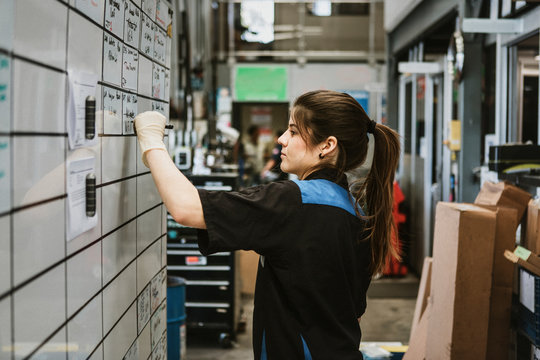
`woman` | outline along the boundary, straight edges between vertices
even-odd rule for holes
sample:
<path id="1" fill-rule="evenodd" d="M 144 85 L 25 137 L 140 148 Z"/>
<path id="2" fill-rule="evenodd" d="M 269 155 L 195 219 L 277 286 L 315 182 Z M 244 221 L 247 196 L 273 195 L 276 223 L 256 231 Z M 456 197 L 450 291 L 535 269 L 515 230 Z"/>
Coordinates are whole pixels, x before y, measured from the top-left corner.
<path id="1" fill-rule="evenodd" d="M 163 201 L 176 222 L 203 230 L 199 237 L 199 249 L 204 255 L 237 249 L 254 250 L 260 255 L 256 286 L 253 328 L 254 359 L 363 359 L 359 349 L 361 335 L 359 320 L 366 308 L 366 294 L 372 275 L 380 272 L 388 255 L 399 256 L 391 246 L 392 216 L 392 185 L 399 158 L 399 139 L 394 131 L 369 119 L 359 104 L 349 95 L 331 91 L 313 91 L 300 96 L 293 105 L 287 131 L 278 139 L 282 149 L 281 170 L 297 175 L 299 180 L 277 182 L 250 188 L 240 192 L 211 192 L 197 189 L 177 170 L 166 152 L 162 141 L 165 118 L 157 113 L 143 113 L 136 117 L 135 122 L 144 162 L 149 166 Z M 366 160 L 370 132 L 375 142 L 373 165 L 368 176 L 355 194 L 349 194 L 345 172 L 359 166 Z"/>

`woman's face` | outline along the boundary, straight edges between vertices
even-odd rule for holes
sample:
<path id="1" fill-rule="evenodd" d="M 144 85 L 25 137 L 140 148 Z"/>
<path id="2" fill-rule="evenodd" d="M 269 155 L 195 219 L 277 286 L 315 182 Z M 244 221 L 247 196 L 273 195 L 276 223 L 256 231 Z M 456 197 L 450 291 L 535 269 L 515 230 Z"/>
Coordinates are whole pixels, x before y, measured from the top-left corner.
<path id="1" fill-rule="evenodd" d="M 280 167 L 283 172 L 290 173 L 297 175 L 300 179 L 304 179 L 319 162 L 320 162 L 318 149 L 314 146 L 310 147 L 299 134 L 298 129 L 294 121 L 291 116 L 289 122 L 288 129 L 278 138 L 278 143 L 282 145 L 281 159 L 282 161 Z"/>

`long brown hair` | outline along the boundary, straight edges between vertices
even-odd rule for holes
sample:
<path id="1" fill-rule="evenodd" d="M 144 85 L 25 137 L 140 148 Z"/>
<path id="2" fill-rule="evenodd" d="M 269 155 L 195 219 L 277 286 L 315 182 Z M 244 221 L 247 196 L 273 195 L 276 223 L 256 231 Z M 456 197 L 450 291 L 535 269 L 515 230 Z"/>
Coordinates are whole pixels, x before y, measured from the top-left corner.
<path id="1" fill-rule="evenodd" d="M 359 103 L 348 94 L 325 90 L 319 90 L 306 93 L 298 97 L 293 104 L 291 115 L 299 130 L 300 136 L 311 146 L 322 143 L 331 135 L 337 139 L 338 154 L 336 164 L 322 161 L 318 168 L 332 167 L 337 169 L 339 177 L 345 176 L 345 172 L 356 168 L 365 162 L 368 148 L 368 131 L 373 123 Z M 392 241 L 392 233 L 396 231 L 392 215 L 393 201 L 393 183 L 399 160 L 400 147 L 399 136 L 395 131 L 381 124 L 376 124 L 371 130 L 375 141 L 373 161 L 368 175 L 352 194 L 355 200 L 357 215 L 367 222 L 366 233 L 359 241 L 370 241 L 372 252 L 372 261 L 370 267 L 372 274 L 381 272 L 389 256 L 400 258 L 399 252 Z M 359 205 L 367 215 L 360 214 L 358 209 Z"/>

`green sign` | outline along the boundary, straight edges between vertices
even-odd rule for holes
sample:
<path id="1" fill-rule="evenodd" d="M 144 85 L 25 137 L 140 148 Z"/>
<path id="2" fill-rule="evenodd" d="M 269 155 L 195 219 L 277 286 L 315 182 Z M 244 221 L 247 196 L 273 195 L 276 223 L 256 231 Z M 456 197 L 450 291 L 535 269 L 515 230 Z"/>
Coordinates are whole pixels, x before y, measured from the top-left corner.
<path id="1" fill-rule="evenodd" d="M 235 101 L 288 101 L 287 94 L 288 76 L 286 67 L 253 67 L 237 67 L 235 77 Z"/>
<path id="2" fill-rule="evenodd" d="M 527 260 L 531 254 L 531 251 L 520 246 L 517 246 L 515 250 L 514 249 L 514 254 L 516 255 L 525 261 L 527 261 Z"/>

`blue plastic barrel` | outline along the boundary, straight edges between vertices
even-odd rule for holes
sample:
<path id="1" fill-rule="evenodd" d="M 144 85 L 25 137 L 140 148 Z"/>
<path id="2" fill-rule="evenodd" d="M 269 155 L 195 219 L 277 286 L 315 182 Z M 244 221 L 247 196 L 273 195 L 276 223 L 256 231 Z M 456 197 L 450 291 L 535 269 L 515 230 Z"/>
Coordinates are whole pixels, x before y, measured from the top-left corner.
<path id="1" fill-rule="evenodd" d="M 168 276 L 167 281 L 167 360 L 180 360 L 186 358 L 186 330 L 185 321 L 186 317 L 185 308 L 185 292 L 186 284 L 184 278 L 172 276 Z"/>

